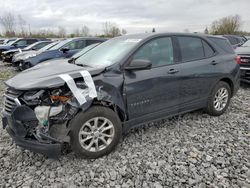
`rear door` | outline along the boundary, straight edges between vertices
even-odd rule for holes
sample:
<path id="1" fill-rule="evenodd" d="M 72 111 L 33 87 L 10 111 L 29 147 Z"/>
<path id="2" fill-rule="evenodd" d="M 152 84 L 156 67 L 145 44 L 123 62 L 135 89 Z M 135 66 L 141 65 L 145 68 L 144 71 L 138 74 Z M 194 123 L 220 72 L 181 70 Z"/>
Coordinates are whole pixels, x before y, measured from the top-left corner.
<path id="1" fill-rule="evenodd" d="M 216 53 L 212 46 L 208 42 L 203 39 L 199 37 L 191 36 L 177 36 L 176 38 L 180 50 L 181 60 L 180 67 L 181 75 L 180 96 L 181 100 L 180 109 L 182 111 L 191 110 L 189 109 L 200 107 L 206 104 L 207 99 L 211 89 L 212 85 L 216 79 L 219 72 L 216 69 L 217 64 L 219 63 L 216 57 Z"/>
<path id="2" fill-rule="evenodd" d="M 132 59 L 143 59 L 151 61 L 152 65 L 152 68 L 147 70 L 129 70 L 125 71 L 125 81 L 124 85 L 126 96 L 127 106 L 129 117 L 129 119 L 134 119 L 148 115 L 152 118 L 158 115 L 162 118 L 162 115 L 172 114 L 178 112 L 179 98 L 179 86 L 180 82 L 179 75 L 179 65 L 175 63 L 175 51 L 173 47 L 172 38 L 170 37 L 162 37 L 160 38 L 153 39 L 142 46 L 136 52 L 132 57 Z M 144 122 L 148 119 L 143 119 Z"/>

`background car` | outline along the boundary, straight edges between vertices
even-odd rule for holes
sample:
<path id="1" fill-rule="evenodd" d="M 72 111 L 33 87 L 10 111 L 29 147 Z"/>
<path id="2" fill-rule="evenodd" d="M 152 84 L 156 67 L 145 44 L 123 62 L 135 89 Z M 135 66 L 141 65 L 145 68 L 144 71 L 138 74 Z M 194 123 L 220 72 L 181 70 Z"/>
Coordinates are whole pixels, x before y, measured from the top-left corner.
<path id="1" fill-rule="evenodd" d="M 223 35 L 223 37 L 227 38 L 234 49 L 235 49 L 243 44 L 247 41 L 247 39 L 243 37 L 235 35 Z"/>
<path id="2" fill-rule="evenodd" d="M 49 39 L 33 38 L 21 38 L 17 39 L 4 45 L 0 45 L 0 60 L 2 60 L 2 52 L 13 49 L 18 49 L 18 48 L 22 49 L 36 42 L 41 41 L 46 41 Z"/>
<path id="3" fill-rule="evenodd" d="M 44 51 L 48 50 L 59 43 L 61 41 L 55 41 L 51 43 L 36 51 L 32 50 L 14 54 L 14 55 L 12 59 L 12 65 L 14 66 L 18 66 L 20 63 L 21 62 L 28 58 L 36 56 L 38 54 L 43 52 Z"/>
<path id="4" fill-rule="evenodd" d="M 63 41 L 62 41 L 48 50 L 42 52 L 37 54 L 32 57 L 26 59 L 21 62 L 20 61 L 19 68 L 20 70 L 24 70 L 28 68 L 32 67 L 44 61 L 57 58 L 69 58 L 73 56 L 76 53 L 85 47 L 90 45 L 96 43 L 102 42 L 107 40 L 108 39 L 100 38 L 96 38 L 90 37 L 88 38 L 85 37 L 81 38 L 77 38 L 67 39 Z"/>
<path id="5" fill-rule="evenodd" d="M 246 42 L 241 46 L 235 49 L 235 51 L 238 55 L 238 60 L 237 58 L 239 65 L 240 63 L 241 75 L 241 80 L 242 82 L 250 84 L 250 40 L 249 40 Z"/>
<path id="6" fill-rule="evenodd" d="M 49 44 L 53 42 L 51 41 L 38 41 L 40 42 L 36 42 L 22 49 L 14 49 L 2 52 L 2 61 L 4 62 L 8 62 L 8 63 L 12 61 L 13 55 L 18 52 L 22 53 L 23 52 L 28 51 L 35 50 L 35 51 L 40 49 Z"/>

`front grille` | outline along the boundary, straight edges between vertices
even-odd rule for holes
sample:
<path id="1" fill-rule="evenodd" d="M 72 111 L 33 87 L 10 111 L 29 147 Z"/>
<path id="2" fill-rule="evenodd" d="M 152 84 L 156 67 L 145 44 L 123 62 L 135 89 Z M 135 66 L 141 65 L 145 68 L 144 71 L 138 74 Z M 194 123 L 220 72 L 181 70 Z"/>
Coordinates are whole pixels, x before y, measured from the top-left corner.
<path id="1" fill-rule="evenodd" d="M 4 111 L 8 113 L 10 113 L 14 110 L 17 105 L 20 105 L 20 103 L 18 99 L 18 97 L 23 93 L 20 91 L 14 90 L 10 88 L 8 88 L 4 96 Z"/>

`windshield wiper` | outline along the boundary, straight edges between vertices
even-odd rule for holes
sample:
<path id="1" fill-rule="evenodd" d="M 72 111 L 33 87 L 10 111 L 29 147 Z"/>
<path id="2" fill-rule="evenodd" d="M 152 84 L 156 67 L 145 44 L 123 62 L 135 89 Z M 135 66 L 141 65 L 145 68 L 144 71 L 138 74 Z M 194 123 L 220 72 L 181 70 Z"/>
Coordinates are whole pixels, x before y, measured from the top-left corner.
<path id="1" fill-rule="evenodd" d="M 76 65 L 84 67 L 91 67 L 91 66 L 84 64 L 76 64 Z"/>

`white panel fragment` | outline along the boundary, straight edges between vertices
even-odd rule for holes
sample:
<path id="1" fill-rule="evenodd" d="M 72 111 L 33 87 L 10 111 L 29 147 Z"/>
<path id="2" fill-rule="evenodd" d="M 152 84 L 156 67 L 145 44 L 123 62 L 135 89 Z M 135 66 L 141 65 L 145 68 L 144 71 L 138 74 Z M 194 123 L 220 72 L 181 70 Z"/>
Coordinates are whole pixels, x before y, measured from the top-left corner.
<path id="1" fill-rule="evenodd" d="M 97 94 L 95 86 L 92 78 L 89 72 L 87 71 L 81 71 L 80 73 L 84 79 L 85 82 L 88 87 L 89 91 L 89 97 L 93 98 L 97 97 Z"/>
<path id="2" fill-rule="evenodd" d="M 86 99 L 85 97 L 80 91 L 77 87 L 73 78 L 67 74 L 62 74 L 64 75 L 59 75 L 59 77 L 63 79 L 67 84 L 69 88 L 73 94 L 75 98 L 76 98 L 80 105 L 84 104 L 85 102 L 86 104 Z"/>

